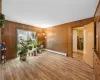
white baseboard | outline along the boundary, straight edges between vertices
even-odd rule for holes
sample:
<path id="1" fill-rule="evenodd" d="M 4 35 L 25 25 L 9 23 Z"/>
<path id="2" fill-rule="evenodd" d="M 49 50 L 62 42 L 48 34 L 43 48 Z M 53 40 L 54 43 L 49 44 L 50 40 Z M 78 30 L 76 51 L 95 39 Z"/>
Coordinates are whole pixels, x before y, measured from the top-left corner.
<path id="1" fill-rule="evenodd" d="M 78 52 L 83 53 L 83 51 L 79 50 L 75 50 L 77 51 L 73 50 L 73 52 Z"/>
<path id="2" fill-rule="evenodd" d="M 80 50 L 76 50 L 78 51 L 77 52 L 82 53 L 84 52 Z"/>
<path id="3" fill-rule="evenodd" d="M 77 52 L 77 50 L 73 50 L 73 52 Z"/>
<path id="4" fill-rule="evenodd" d="M 58 52 L 53 50 L 45 49 L 47 51 L 59 54 L 65 56 L 67 56 L 67 54 L 62 52 Z"/>

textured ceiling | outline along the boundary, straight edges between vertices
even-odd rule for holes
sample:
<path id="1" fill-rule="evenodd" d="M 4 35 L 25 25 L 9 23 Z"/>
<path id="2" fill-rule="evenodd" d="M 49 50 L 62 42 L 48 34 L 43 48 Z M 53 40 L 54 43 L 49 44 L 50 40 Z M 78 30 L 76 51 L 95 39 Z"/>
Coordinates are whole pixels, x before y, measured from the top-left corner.
<path id="1" fill-rule="evenodd" d="M 8 20 L 17 22 L 26 24 L 35 26 L 40 27 L 50 27 L 66 23 L 79 20 L 87 18 L 93 17 L 98 3 L 100 1 L 98 0 L 2 0 L 2 12 L 6 15 L 6 19 Z"/>

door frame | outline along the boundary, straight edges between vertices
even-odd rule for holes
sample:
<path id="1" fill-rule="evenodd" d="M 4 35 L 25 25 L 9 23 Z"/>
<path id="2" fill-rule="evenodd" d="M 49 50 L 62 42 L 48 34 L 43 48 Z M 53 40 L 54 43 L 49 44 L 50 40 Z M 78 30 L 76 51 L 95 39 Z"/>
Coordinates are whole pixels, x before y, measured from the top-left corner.
<path id="1" fill-rule="evenodd" d="M 72 49 L 71 53 L 72 51 L 71 56 L 73 59 L 73 28 L 83 27 L 83 26 L 90 24 L 90 23 L 86 24 L 82 26 L 79 26 L 71 27 L 71 31 L 72 37 L 71 36 L 72 40 L 71 41 L 72 45 Z M 93 23 L 94 23 L 94 27 L 95 26 L 95 22 L 90 22 Z M 95 42 L 93 43 L 95 44 Z M 95 47 L 95 45 L 93 46 Z M 94 36 L 95 38 L 95 35 Z"/>

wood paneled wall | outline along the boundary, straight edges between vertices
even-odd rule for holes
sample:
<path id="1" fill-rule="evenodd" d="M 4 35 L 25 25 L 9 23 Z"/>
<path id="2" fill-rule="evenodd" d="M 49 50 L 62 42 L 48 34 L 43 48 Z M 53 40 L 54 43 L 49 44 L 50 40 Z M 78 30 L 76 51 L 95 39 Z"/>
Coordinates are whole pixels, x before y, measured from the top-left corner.
<path id="1" fill-rule="evenodd" d="M 0 0 L 0 14 L 2 11 L 2 0 Z"/>
<path id="2" fill-rule="evenodd" d="M 96 80 L 100 80 L 100 0 L 95 14 L 96 30 L 96 49 L 94 53 L 94 68 L 95 76 Z"/>
<path id="3" fill-rule="evenodd" d="M 47 37 L 46 42 L 46 48 L 52 50 L 61 52 L 68 53 L 67 55 L 70 56 L 72 56 L 72 28 L 75 27 L 80 27 L 84 25 L 89 24 L 91 21 L 92 23 L 94 18 L 89 18 L 87 19 L 81 20 L 73 22 L 72 22 L 65 24 L 59 25 L 54 27 L 48 28 L 45 29 L 46 37 Z"/>
<path id="4" fill-rule="evenodd" d="M 95 76 L 95 80 L 100 80 L 100 58 L 98 57 L 96 52 L 94 52 L 94 70 Z"/>
<path id="5" fill-rule="evenodd" d="M 0 14 L 2 9 L 2 3 L 1 5 L 2 1 L 3 0 L 0 0 Z M 0 30 L 0 43 L 1 41 L 1 28 Z"/>
<path id="6" fill-rule="evenodd" d="M 18 23 L 9 21 L 7 21 L 6 20 L 4 29 L 2 29 L 2 41 L 6 41 L 5 42 L 7 46 L 7 51 L 6 56 L 7 54 L 7 59 L 11 59 L 16 57 L 17 41 L 17 29 L 21 29 L 33 31 L 37 32 L 38 36 L 39 41 L 40 40 L 44 40 L 44 38 L 42 34 L 43 30 L 40 28 L 35 27 L 31 26 Z"/>
<path id="7" fill-rule="evenodd" d="M 97 34 L 96 32 L 97 38 L 96 36 L 97 40 L 96 38 L 97 42 L 97 46 L 96 44 L 97 47 L 96 48 L 99 53 L 100 56 L 100 2 L 97 8 L 97 10 L 95 16 L 96 24 L 96 28 Z"/>
<path id="8" fill-rule="evenodd" d="M 0 0 L 0 14 L 2 11 L 2 0 Z M 1 41 L 1 28 L 0 30 L 0 43 Z"/>

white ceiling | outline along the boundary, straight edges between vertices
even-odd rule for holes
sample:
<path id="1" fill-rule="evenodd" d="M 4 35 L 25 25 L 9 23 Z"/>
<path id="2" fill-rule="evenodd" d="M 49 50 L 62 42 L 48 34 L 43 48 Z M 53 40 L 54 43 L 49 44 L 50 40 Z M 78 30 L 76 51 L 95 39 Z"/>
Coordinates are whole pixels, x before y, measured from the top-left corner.
<path id="1" fill-rule="evenodd" d="M 8 20 L 17 22 L 26 24 L 35 26 L 40 27 L 50 27 L 66 23 L 74 21 L 83 19 L 93 17 L 98 3 L 100 1 L 98 0 L 2 0 L 2 14 L 3 12 L 6 16 L 7 21 Z"/>

